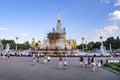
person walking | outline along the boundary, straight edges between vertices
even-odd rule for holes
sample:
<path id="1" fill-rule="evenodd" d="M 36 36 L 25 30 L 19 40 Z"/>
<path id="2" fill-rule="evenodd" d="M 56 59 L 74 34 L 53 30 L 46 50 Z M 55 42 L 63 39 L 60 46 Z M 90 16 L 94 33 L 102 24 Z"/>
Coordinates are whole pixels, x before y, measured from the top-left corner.
<path id="1" fill-rule="evenodd" d="M 91 60 L 89 56 L 87 58 L 88 66 L 90 69 L 91 61 Z"/>
<path id="2" fill-rule="evenodd" d="M 62 57 L 60 57 L 59 60 L 59 66 L 61 70 L 62 67 Z"/>
<path id="3" fill-rule="evenodd" d="M 84 62 L 85 64 L 86 69 L 88 65 L 88 60 L 86 58 Z"/>
<path id="4" fill-rule="evenodd" d="M 6 53 L 7 52 L 2 52 L 3 56 L 2 55 L 3 59 L 1 60 L 5 61 L 3 60 L 7 60 L 5 59 Z"/>
<path id="5" fill-rule="evenodd" d="M 10 57 L 10 52 L 8 51 L 7 55 L 8 59 L 8 62 Z"/>
<path id="6" fill-rule="evenodd" d="M 83 61 L 83 57 L 81 55 L 80 60 L 80 66 L 82 69 L 84 62 Z"/>
<path id="7" fill-rule="evenodd" d="M 94 72 L 96 67 L 96 62 L 94 57 L 92 57 L 91 62 L 91 66 L 92 72 Z"/>

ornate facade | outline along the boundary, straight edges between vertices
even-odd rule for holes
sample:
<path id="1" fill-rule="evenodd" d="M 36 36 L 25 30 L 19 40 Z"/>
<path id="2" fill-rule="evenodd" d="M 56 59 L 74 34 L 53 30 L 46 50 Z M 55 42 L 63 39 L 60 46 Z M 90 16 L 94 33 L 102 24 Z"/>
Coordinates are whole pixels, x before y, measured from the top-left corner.
<path id="1" fill-rule="evenodd" d="M 60 18 L 60 10 L 58 13 L 58 18 L 56 28 L 53 28 L 53 30 L 47 34 L 47 38 L 49 39 L 49 49 L 54 50 L 54 49 L 57 50 L 65 50 L 66 48 L 66 50 L 70 49 L 71 50 L 72 49 L 72 45 L 71 45 L 73 40 L 67 40 L 66 37 L 66 32 L 65 28 L 62 28 L 62 24 Z M 74 41 L 76 45 L 76 41 L 74 39 Z"/>
<path id="2" fill-rule="evenodd" d="M 47 34 L 47 38 L 49 39 L 49 49 L 54 49 L 59 50 L 60 49 L 64 49 L 64 41 L 66 38 L 66 32 L 64 27 L 62 30 L 62 26 L 60 18 L 60 13 L 58 13 L 58 17 L 56 29 L 54 28 L 53 27 L 53 31 L 52 31 Z"/>
<path id="3" fill-rule="evenodd" d="M 42 43 L 40 48 L 40 41 L 38 41 L 38 42 L 37 45 L 38 43 L 37 49 L 38 47 L 38 51 L 40 49 L 48 51 L 49 50 L 57 50 L 55 51 L 64 50 L 72 50 L 76 49 L 76 41 L 72 39 L 70 40 L 66 39 L 66 32 L 65 28 L 62 28 L 62 24 L 60 18 L 60 10 L 58 13 L 58 17 L 56 27 L 57 28 L 53 28 L 53 30 L 47 34 L 47 39 L 42 42 L 44 43 Z M 32 43 L 32 49 L 35 49 L 35 40 L 33 40 Z"/>

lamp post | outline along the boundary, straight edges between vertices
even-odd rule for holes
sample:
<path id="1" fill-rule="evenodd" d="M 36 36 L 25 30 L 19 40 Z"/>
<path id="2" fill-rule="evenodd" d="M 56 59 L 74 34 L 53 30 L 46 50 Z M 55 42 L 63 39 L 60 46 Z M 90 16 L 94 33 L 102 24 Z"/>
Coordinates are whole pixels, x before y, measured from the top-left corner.
<path id="1" fill-rule="evenodd" d="M 102 40 L 103 36 L 100 36 L 101 42 L 102 44 Z"/>
<path id="2" fill-rule="evenodd" d="M 101 54 L 103 54 L 103 44 L 102 40 L 103 36 L 100 36 L 101 43 L 100 50 Z"/>
<path id="3" fill-rule="evenodd" d="M 82 43 L 83 53 L 84 51 L 84 37 L 82 37 Z"/>
<path id="4" fill-rule="evenodd" d="M 16 37 L 16 52 L 17 50 L 17 45 L 18 37 Z"/>
<path id="5" fill-rule="evenodd" d="M 86 44 L 86 49 L 85 47 L 86 51 L 88 49 L 87 45 L 87 41 L 85 42 Z"/>
<path id="6" fill-rule="evenodd" d="M 110 51 L 111 54 L 112 52 L 111 43 L 109 43 Z"/>

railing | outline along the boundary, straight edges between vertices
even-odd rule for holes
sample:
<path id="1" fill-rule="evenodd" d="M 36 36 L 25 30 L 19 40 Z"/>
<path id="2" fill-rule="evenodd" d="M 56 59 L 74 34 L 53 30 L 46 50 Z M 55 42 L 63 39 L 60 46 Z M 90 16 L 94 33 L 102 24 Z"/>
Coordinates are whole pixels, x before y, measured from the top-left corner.
<path id="1" fill-rule="evenodd" d="M 120 60 L 118 59 L 108 59 L 107 62 L 110 63 L 111 62 L 120 63 Z"/>
<path id="2" fill-rule="evenodd" d="M 37 52 L 42 53 L 40 52 L 44 53 L 42 52 L 52 53 L 57 52 L 61 53 L 66 52 L 74 52 L 74 53 L 79 51 L 72 51 L 68 50 L 56 51 L 36 51 L 32 50 L 32 51 L 29 52 Z"/>

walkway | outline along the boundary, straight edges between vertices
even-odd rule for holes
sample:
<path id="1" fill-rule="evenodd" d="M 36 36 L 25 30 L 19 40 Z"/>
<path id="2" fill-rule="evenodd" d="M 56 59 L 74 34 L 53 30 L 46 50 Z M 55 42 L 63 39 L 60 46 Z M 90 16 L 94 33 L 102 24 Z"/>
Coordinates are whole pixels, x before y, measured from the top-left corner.
<path id="1" fill-rule="evenodd" d="M 104 69 L 101 69 L 101 71 L 92 72 L 90 69 L 86 68 L 80 68 L 79 65 L 79 59 L 77 58 L 68 58 L 68 68 L 66 70 L 62 69 L 59 69 L 58 58 L 52 58 L 50 63 L 46 64 L 45 64 L 41 61 L 44 59 L 39 59 L 42 60 L 38 63 L 33 63 L 32 58 L 30 57 L 11 57 L 9 61 L 3 60 L 2 61 L 2 57 L 0 57 L 0 80 L 120 80 L 120 76 L 113 73 Z"/>

